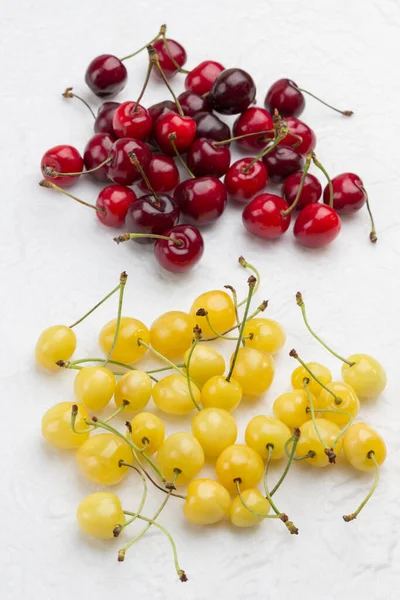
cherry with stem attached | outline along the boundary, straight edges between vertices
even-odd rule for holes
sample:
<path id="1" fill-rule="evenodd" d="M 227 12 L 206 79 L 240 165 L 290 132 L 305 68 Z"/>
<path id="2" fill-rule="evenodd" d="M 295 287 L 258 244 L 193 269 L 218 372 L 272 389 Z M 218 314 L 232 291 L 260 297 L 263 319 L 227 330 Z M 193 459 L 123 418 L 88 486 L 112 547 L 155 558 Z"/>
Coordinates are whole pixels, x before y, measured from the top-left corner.
<path id="1" fill-rule="evenodd" d="M 87 107 L 94 119 L 94 129 L 95 133 L 107 133 L 115 137 L 115 134 L 112 123 L 114 114 L 120 103 L 116 102 L 106 101 L 99 107 L 96 115 L 89 103 L 80 96 L 72 92 L 73 88 L 68 86 L 62 94 L 63 98 L 77 98 Z"/>

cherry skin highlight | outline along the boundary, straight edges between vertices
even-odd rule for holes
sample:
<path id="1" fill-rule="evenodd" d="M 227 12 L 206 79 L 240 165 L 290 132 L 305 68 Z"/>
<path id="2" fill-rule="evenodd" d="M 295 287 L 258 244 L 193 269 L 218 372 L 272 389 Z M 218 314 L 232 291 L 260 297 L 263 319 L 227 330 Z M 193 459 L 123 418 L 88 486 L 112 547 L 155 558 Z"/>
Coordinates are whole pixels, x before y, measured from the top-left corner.
<path id="1" fill-rule="evenodd" d="M 96 212 L 98 219 L 105 225 L 111 227 L 122 227 L 125 223 L 127 213 L 130 206 L 136 199 L 136 195 L 129 187 L 114 184 L 104 188 L 98 195 L 96 202 L 96 207 L 101 209 L 106 212 Z"/>
<path id="2" fill-rule="evenodd" d="M 208 175 L 219 178 L 226 174 L 229 168 L 231 159 L 231 154 L 227 145 L 213 145 L 213 141 L 205 138 L 199 138 L 194 141 L 188 151 L 187 158 L 187 163 L 189 168 L 194 174 L 197 177 Z"/>
<path id="3" fill-rule="evenodd" d="M 179 172 L 172 157 L 161 154 L 154 153 L 152 157 L 146 174 L 152 187 L 152 190 L 149 189 L 143 178 L 139 183 L 140 189 L 147 193 L 148 193 L 153 190 L 156 192 L 170 192 L 175 189 L 179 182 Z"/>
<path id="4" fill-rule="evenodd" d="M 212 222 L 221 216 L 226 207 L 227 201 L 227 192 L 225 186 L 218 178 L 206 176 L 187 180 L 179 184 L 175 191 L 174 196 L 183 214 L 187 215 L 198 224 L 207 224 Z"/>
<path id="5" fill-rule="evenodd" d="M 314 175 L 307 173 L 305 177 L 303 186 L 298 203 L 295 207 L 299 209 L 303 208 L 307 205 L 313 203 L 318 202 L 322 194 L 322 187 L 318 179 Z M 282 186 L 282 195 L 290 206 L 294 203 L 298 192 L 303 174 L 300 170 L 288 176 Z M 328 202 L 329 200 L 329 190 L 328 192 Z"/>
<path id="6" fill-rule="evenodd" d="M 315 148 L 316 144 L 316 136 L 313 130 L 307 125 L 305 123 L 294 117 L 289 117 L 285 120 L 288 126 L 289 133 L 281 142 L 282 145 L 291 147 L 299 153 L 304 155 Z"/>
<path id="7" fill-rule="evenodd" d="M 243 224 L 249 232 L 265 239 L 276 239 L 282 236 L 288 229 L 291 219 L 291 215 L 282 215 L 282 211 L 287 210 L 288 206 L 287 202 L 281 197 L 274 194 L 265 193 L 255 197 L 244 209 L 242 216 Z"/>
<path id="8" fill-rule="evenodd" d="M 250 107 L 241 114 L 236 120 L 233 126 L 233 136 L 238 136 L 256 133 L 257 132 L 273 131 L 274 127 L 272 117 L 266 110 L 258 107 Z M 273 133 L 268 135 L 252 136 L 234 141 L 236 144 L 245 150 L 252 151 L 255 149 L 259 150 L 266 147 L 268 138 L 272 139 L 274 135 Z"/>
<path id="9" fill-rule="evenodd" d="M 223 71 L 219 74 L 214 83 L 209 95 L 209 101 L 214 110 L 222 114 L 229 115 L 240 113 L 247 109 L 254 99 L 256 94 L 256 87 L 254 82 L 250 75 L 242 69 L 236 68 L 231 68 Z"/>
<path id="10" fill-rule="evenodd" d="M 80 175 L 61 177 L 51 177 L 45 173 L 45 167 L 53 168 L 56 171 L 60 173 L 71 173 L 80 172 L 83 170 L 84 164 L 83 159 L 77 149 L 72 146 L 66 145 L 58 145 L 46 151 L 41 160 L 41 167 L 43 178 L 62 187 L 67 187 L 73 184 Z"/>
<path id="11" fill-rule="evenodd" d="M 95 133 L 107 133 L 115 137 L 116 137 L 113 127 L 113 118 L 115 111 L 121 103 L 109 101 L 105 102 L 99 107 L 96 119 L 95 118 L 94 129 Z"/>
<path id="12" fill-rule="evenodd" d="M 148 111 L 142 106 L 140 104 L 136 106 L 136 102 L 128 101 L 121 104 L 115 111 L 113 119 L 113 128 L 117 137 L 122 138 L 132 138 L 144 141 L 149 137 L 152 131 L 152 119 Z"/>
<path id="13" fill-rule="evenodd" d="M 87 68 L 85 76 L 85 81 L 94 94 L 104 98 L 112 96 L 120 92 L 125 87 L 127 80 L 127 70 L 123 63 L 115 56 L 108 54 L 104 54 L 93 59 Z"/>
<path id="14" fill-rule="evenodd" d="M 106 160 L 109 154 L 115 140 L 115 137 L 107 133 L 99 133 L 92 136 L 86 145 L 83 156 L 85 168 L 88 170 L 96 167 L 101 163 Z M 109 167 L 106 163 L 104 166 L 90 174 L 95 180 L 103 182 L 110 182 L 108 171 Z"/>
<path id="15" fill-rule="evenodd" d="M 182 93 L 178 96 L 178 100 L 185 115 L 193 117 L 196 114 L 200 112 L 207 112 L 212 110 L 207 99 L 202 97 L 195 93 L 190 91 L 187 91 Z"/>
<path id="16" fill-rule="evenodd" d="M 279 144 L 270 152 L 264 156 L 262 160 L 267 169 L 269 177 L 270 177 L 272 182 L 277 183 L 284 181 L 286 177 L 294 172 L 302 170 L 305 162 L 305 160 L 303 156 L 295 150 L 287 146 L 283 146 Z"/>
<path id="17" fill-rule="evenodd" d="M 178 71 L 178 67 L 174 64 L 174 60 L 181 68 L 186 63 L 187 57 L 185 49 L 177 42 L 171 39 L 166 39 L 166 44 L 162 38 L 153 43 L 153 47 L 157 51 L 159 63 L 166 77 L 171 79 Z M 156 77 L 161 78 L 160 72 L 156 69 L 152 69 Z M 173 61 L 171 58 L 172 55 Z"/>
<path id="18" fill-rule="evenodd" d="M 252 158 L 245 158 L 237 161 L 231 165 L 225 176 L 224 182 L 229 195 L 233 200 L 246 203 L 253 198 L 256 194 L 264 189 L 268 180 L 268 174 L 267 170 L 262 162 L 258 160 L 246 173 L 245 170 L 252 161 Z"/>
<path id="19" fill-rule="evenodd" d="M 279 113 L 283 118 L 291 116 L 294 117 L 298 117 L 303 111 L 305 107 L 305 100 L 304 96 L 297 86 L 292 80 L 283 78 L 275 82 L 269 89 L 266 96 L 264 104 L 266 109 L 272 113 L 277 109 Z"/>
<path id="20" fill-rule="evenodd" d="M 168 155 L 173 155 L 175 154 L 173 146 L 168 136 L 172 133 L 176 134 L 175 145 L 179 153 L 185 152 L 190 146 L 195 138 L 196 130 L 196 122 L 190 117 L 183 117 L 174 113 L 170 112 L 160 116 L 157 120 L 154 127 L 154 135 L 158 145 L 163 152 Z"/>
<path id="21" fill-rule="evenodd" d="M 202 137 L 216 141 L 223 141 L 229 139 L 231 135 L 230 127 L 215 115 L 207 112 L 203 112 L 201 113 L 196 113 L 193 118 L 196 123 L 196 138 Z M 229 144 L 225 145 L 229 147 Z"/>
<path id="22" fill-rule="evenodd" d="M 358 210 L 364 206 L 367 197 L 364 189 L 364 184 L 358 175 L 348 172 L 337 176 L 331 180 L 333 188 L 333 207 L 339 214 L 349 214 Z M 323 197 L 324 203 L 329 205 L 330 197 L 329 187 L 328 184 L 324 190 Z"/>
<path id="23" fill-rule="evenodd" d="M 300 244 L 309 248 L 319 248 L 325 246 L 334 240 L 339 234 L 341 227 L 340 217 L 333 208 L 319 203 L 312 203 L 303 208 L 297 217 L 295 222 L 293 232 L 296 239 Z"/>
<path id="24" fill-rule="evenodd" d="M 130 205 L 126 218 L 126 228 L 132 233 L 140 233 L 161 234 L 175 226 L 179 222 L 180 212 L 178 205 L 172 197 L 166 194 L 160 193 L 156 197 L 152 194 L 147 194 L 142 196 L 137 199 Z M 132 238 L 137 243 L 146 244 L 155 242 L 153 238 Z"/>
<path id="25" fill-rule="evenodd" d="M 201 96 L 208 93 L 211 89 L 217 77 L 225 69 L 219 62 L 208 60 L 203 62 L 189 72 L 185 81 L 185 89 L 193 92 Z"/>
<path id="26" fill-rule="evenodd" d="M 141 141 L 128 138 L 122 138 L 115 141 L 110 151 L 110 156 L 112 159 L 109 166 L 109 178 L 115 183 L 123 185 L 131 185 L 136 181 L 141 179 L 141 174 L 130 160 L 129 153 L 135 153 L 138 160 L 144 171 L 146 172 L 150 163 L 151 157 L 151 153 L 147 146 Z"/>
<path id="27" fill-rule="evenodd" d="M 204 250 L 204 242 L 200 232 L 196 227 L 184 224 L 178 225 L 164 232 L 163 234 L 173 239 L 167 240 L 160 239 L 156 241 L 154 248 L 154 253 L 160 265 L 165 269 L 171 272 L 182 273 L 191 269 L 202 257 Z M 179 240 L 180 244 L 179 247 L 173 240 Z"/>

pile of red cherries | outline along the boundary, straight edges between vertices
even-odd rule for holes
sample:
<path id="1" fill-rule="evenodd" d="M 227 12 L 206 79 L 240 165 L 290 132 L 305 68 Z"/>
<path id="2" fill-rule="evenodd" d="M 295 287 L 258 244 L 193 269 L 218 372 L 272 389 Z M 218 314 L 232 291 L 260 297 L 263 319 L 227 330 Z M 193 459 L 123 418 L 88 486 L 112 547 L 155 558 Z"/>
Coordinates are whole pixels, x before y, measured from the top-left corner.
<path id="1" fill-rule="evenodd" d="M 68 87 L 63 96 L 80 98 L 93 113 L 95 134 L 88 142 L 82 155 L 72 146 L 63 144 L 49 149 L 41 160 L 42 186 L 60 191 L 95 210 L 97 217 L 104 225 L 128 231 L 114 239 L 118 242 L 130 240 L 140 243 L 154 242 L 154 256 L 164 268 L 173 272 L 184 272 L 196 264 L 203 254 L 204 242 L 198 227 L 211 223 L 222 216 L 228 201 L 245 204 L 242 216 L 245 228 L 254 235 L 270 240 L 280 238 L 288 229 L 295 209 L 293 233 L 298 243 L 309 248 L 323 247 L 335 239 L 341 230 L 340 214 L 352 213 L 366 205 L 371 218 L 372 227 L 370 238 L 373 243 L 377 239 L 366 190 L 360 177 L 348 171 L 331 179 L 315 155 L 316 136 L 312 129 L 298 118 L 305 106 L 304 91 L 289 79 L 280 79 L 271 86 L 265 97 L 264 108 L 255 106 L 256 87 L 251 75 L 239 68 L 226 69 L 218 62 L 207 60 L 189 71 L 183 69 L 187 59 L 185 50 L 179 43 L 166 37 L 166 27 L 162 26 L 159 33 L 147 46 L 121 59 L 109 54 L 98 56 L 88 66 L 84 80 L 95 95 L 106 100 L 95 114 L 87 103 Z M 147 48 L 149 59 L 147 75 L 138 100 L 119 103 L 107 100 L 124 89 L 127 81 L 125 61 Z M 65 191 L 83 174 L 88 174 L 98 181 L 110 184 L 101 190 L 94 205 L 84 201 Z M 172 99 L 163 101 L 146 108 L 140 103 L 151 75 L 164 80 Z M 168 82 L 179 73 L 186 74 L 185 91 L 177 97 Z M 312 162 L 321 170 L 328 181 L 324 191 L 317 177 L 307 172 Z M 251 155 L 231 163 L 230 144 Z M 268 182 L 282 184 L 281 195 L 266 192 Z M 216 115 L 238 115 L 232 129 Z M 189 177 L 181 181 L 175 160 L 183 165 Z M 350 117 L 352 111 L 335 111 Z"/>

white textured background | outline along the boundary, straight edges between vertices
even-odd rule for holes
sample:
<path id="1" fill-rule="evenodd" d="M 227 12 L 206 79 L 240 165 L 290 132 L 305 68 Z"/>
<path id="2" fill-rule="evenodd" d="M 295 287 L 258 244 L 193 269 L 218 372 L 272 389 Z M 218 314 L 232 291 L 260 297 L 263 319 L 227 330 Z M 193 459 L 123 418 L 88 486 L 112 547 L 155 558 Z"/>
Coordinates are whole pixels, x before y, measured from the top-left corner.
<path id="1" fill-rule="evenodd" d="M 400 582 L 399 466 L 399 435 L 400 419 L 398 373 L 400 336 L 398 310 L 400 251 L 399 228 L 398 148 L 400 88 L 396 58 L 400 50 L 400 8 L 398 0 L 295 0 L 213 1 L 154 0 L 65 2 L 22 0 L 2 3 L 0 26 L 0 67 L 2 195 L 0 250 L 1 286 L 2 426 L 0 436 L 0 595 L 3 600 L 68 600 L 75 598 L 205 599 L 210 598 L 331 600 L 336 598 L 397 599 Z M 35 370 L 31 350 L 40 331 L 51 324 L 74 320 L 116 284 L 120 270 L 129 272 L 125 312 L 150 323 L 163 310 L 187 309 L 197 293 L 230 283 L 245 291 L 245 276 L 235 262 L 240 252 L 259 266 L 263 277 L 261 297 L 270 298 L 269 316 L 279 319 L 287 329 L 289 342 L 277 362 L 277 378 L 265 398 L 235 411 L 242 433 L 251 415 L 269 411 L 274 398 L 289 387 L 289 375 L 295 365 L 286 353 L 293 345 L 306 359 L 324 361 L 338 378 L 340 367 L 306 335 L 293 295 L 299 288 L 305 294 L 312 324 L 341 351 L 371 353 L 384 363 L 390 380 L 386 392 L 375 402 L 362 406 L 362 416 L 376 426 L 387 441 L 389 453 L 377 493 L 358 520 L 346 525 L 340 515 L 355 509 L 371 480 L 344 467 L 313 470 L 304 466 L 295 470 L 279 494 L 279 503 L 301 529 L 296 538 L 273 521 L 250 531 L 235 531 L 226 524 L 206 529 L 191 528 L 183 519 L 178 500 L 172 500 L 160 520 L 174 533 L 182 564 L 191 580 L 183 586 L 176 578 L 167 541 L 154 529 L 128 553 L 125 564 L 116 563 L 116 544 L 83 540 L 75 525 L 75 508 L 82 497 L 97 488 L 78 476 L 72 456 L 45 447 L 40 437 L 41 414 L 55 402 L 72 399 L 72 373 L 64 372 L 52 377 Z M 200 266 L 187 276 L 171 276 L 157 268 L 149 248 L 113 245 L 111 231 L 101 227 L 90 211 L 38 186 L 41 153 L 55 144 L 70 143 L 82 149 L 92 132 L 92 118 L 78 101 L 65 101 L 60 94 L 68 84 L 97 106 L 82 82 L 87 63 L 103 51 L 123 56 L 151 38 L 164 21 L 169 25 L 169 35 L 186 46 L 189 67 L 209 58 L 249 70 L 257 84 L 260 105 L 270 83 L 285 75 L 343 108 L 352 108 L 356 115 L 348 121 L 309 99 L 303 117 L 318 133 L 318 155 L 332 175 L 348 170 L 359 173 L 369 191 L 380 239 L 375 247 L 368 242 L 369 223 L 365 210 L 344 222 L 340 239 L 323 251 L 308 251 L 295 245 L 290 232 L 280 242 L 267 244 L 244 233 L 238 209 L 230 207 L 220 222 L 205 232 L 206 251 Z M 112 301 L 80 328 L 77 357 L 96 353 L 96 337 L 101 325 L 114 315 L 116 303 Z M 129 61 L 129 83 L 120 98 L 135 99 L 147 66 L 145 55 Z M 134 475 L 120 487 L 125 506 L 134 507 L 140 493 Z M 96 184 L 82 179 L 73 189 L 82 198 L 95 200 Z M 147 105 L 169 96 L 161 86 L 153 84 L 144 99 Z M 152 492 L 146 514 L 151 514 L 161 498 Z M 177 91 L 183 90 L 183 77 L 172 80 Z M 168 427 L 188 427 L 170 420 Z"/>

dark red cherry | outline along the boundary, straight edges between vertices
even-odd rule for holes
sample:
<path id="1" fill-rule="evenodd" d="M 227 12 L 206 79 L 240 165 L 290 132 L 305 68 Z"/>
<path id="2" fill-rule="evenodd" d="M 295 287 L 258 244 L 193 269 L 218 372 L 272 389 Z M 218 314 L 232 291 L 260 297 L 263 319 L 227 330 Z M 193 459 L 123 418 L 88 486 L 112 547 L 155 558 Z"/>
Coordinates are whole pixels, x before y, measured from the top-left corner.
<path id="1" fill-rule="evenodd" d="M 316 136 L 313 130 L 307 125 L 305 123 L 294 117 L 289 117 L 285 119 L 288 126 L 289 132 L 287 136 L 282 140 L 281 144 L 285 146 L 289 146 L 296 150 L 296 152 L 304 155 L 315 148 L 316 144 Z"/>
<path id="2" fill-rule="evenodd" d="M 283 146 L 279 144 L 270 152 L 263 157 L 262 161 L 267 168 L 268 174 L 271 180 L 276 183 L 282 182 L 284 179 L 292 173 L 303 169 L 305 161 L 303 156 L 288 146 Z"/>
<path id="3" fill-rule="evenodd" d="M 107 187 L 99 192 L 96 202 L 96 207 L 102 209 L 104 212 L 95 211 L 98 218 L 104 225 L 111 227 L 122 227 L 125 223 L 127 213 L 130 206 L 137 198 L 135 193 L 129 188 L 125 186 L 115 184 Z"/>
<path id="4" fill-rule="evenodd" d="M 224 182 L 230 197 L 236 201 L 246 203 L 253 198 L 256 194 L 264 189 L 268 180 L 268 174 L 267 170 L 262 162 L 258 161 L 247 170 L 253 158 L 243 158 L 232 164 L 225 176 Z"/>
<path id="5" fill-rule="evenodd" d="M 174 61 L 181 67 L 186 63 L 187 57 L 185 49 L 176 41 L 169 39 L 166 40 L 160 39 L 153 43 L 153 45 L 158 54 L 159 63 L 166 77 L 169 78 L 173 77 L 178 71 L 178 69 Z M 158 78 L 162 78 L 158 70 L 154 68 L 153 72 Z"/>
<path id="6" fill-rule="evenodd" d="M 84 164 L 83 159 L 77 149 L 71 146 L 63 144 L 53 147 L 46 151 L 41 160 L 41 170 L 44 178 L 61 187 L 67 187 L 73 184 L 80 175 L 61 177 L 52 177 L 46 174 L 46 167 L 51 168 L 60 173 L 71 173 L 80 172 L 83 170 Z"/>
<path id="7" fill-rule="evenodd" d="M 213 145 L 213 141 L 205 138 L 200 138 L 195 140 L 189 149 L 187 155 L 187 163 L 189 168 L 197 177 L 209 175 L 219 178 L 226 174 L 230 165 L 231 155 L 229 148 L 225 144 L 221 145 Z"/>
<path id="8" fill-rule="evenodd" d="M 93 59 L 86 70 L 85 81 L 94 94 L 100 97 L 110 97 L 120 92 L 125 87 L 127 79 L 127 69 L 118 57 L 108 54 L 104 54 Z"/>
<path id="9" fill-rule="evenodd" d="M 348 214 L 356 211 L 363 207 L 367 197 L 364 189 L 364 184 L 358 175 L 348 172 L 339 175 L 332 179 L 333 193 L 333 208 L 341 214 Z M 324 203 L 329 205 L 330 197 L 329 187 L 328 184 L 324 190 L 323 197 Z"/>
<path id="10" fill-rule="evenodd" d="M 113 119 L 113 126 L 116 136 L 120 138 L 128 137 L 144 141 L 150 136 L 152 129 L 152 119 L 148 111 L 142 106 L 140 104 L 136 106 L 136 102 L 128 101 L 121 104 L 115 111 Z"/>
<path id="11" fill-rule="evenodd" d="M 266 110 L 258 107 L 250 107 L 241 114 L 236 120 L 233 126 L 233 137 L 262 132 L 264 134 L 259 136 L 251 135 L 246 138 L 240 139 L 235 142 L 242 148 L 246 150 L 252 151 L 255 149 L 261 149 L 266 147 L 267 143 L 266 139 L 271 139 L 274 137 L 274 133 L 268 135 L 263 132 L 273 131 L 274 127 L 272 117 Z"/>
<path id="12" fill-rule="evenodd" d="M 208 111 L 211 111 L 211 107 L 208 102 L 207 98 L 202 97 L 195 93 L 190 91 L 182 92 L 178 97 L 179 102 L 185 115 L 193 117 L 196 113 Z"/>
<path id="13" fill-rule="evenodd" d="M 153 154 L 146 174 L 152 187 L 155 192 L 170 192 L 175 189 L 179 182 L 179 172 L 174 161 L 171 157 L 161 154 Z M 145 193 L 149 193 L 151 190 L 147 186 L 143 179 L 139 182 L 139 186 Z"/>
<path id="14" fill-rule="evenodd" d="M 185 89 L 196 93 L 201 96 L 208 93 L 211 89 L 218 75 L 225 69 L 220 63 L 209 60 L 201 63 L 196 67 L 190 71 L 185 80 Z"/>
<path id="15" fill-rule="evenodd" d="M 333 208 L 319 203 L 312 203 L 304 207 L 298 215 L 295 222 L 293 232 L 297 241 L 304 246 L 311 248 L 320 248 L 332 242 L 339 234 L 341 227 L 341 221 L 339 216 Z"/>
<path id="16" fill-rule="evenodd" d="M 157 143 L 162 151 L 166 154 L 171 155 L 175 154 L 173 146 L 168 136 L 172 133 L 176 134 L 175 145 L 179 153 L 186 152 L 194 140 L 196 132 L 196 122 L 190 117 L 183 117 L 172 112 L 170 112 L 160 116 L 157 120 L 154 127 L 154 135 Z"/>
<path id="17" fill-rule="evenodd" d="M 93 169 L 108 158 L 111 149 L 115 140 L 115 137 L 107 133 L 98 133 L 91 138 L 86 145 L 83 157 L 86 170 Z M 110 180 L 108 175 L 109 165 L 107 164 L 90 174 L 96 181 L 106 182 Z"/>
<path id="18" fill-rule="evenodd" d="M 130 185 L 141 178 L 140 173 L 130 159 L 129 153 L 135 153 L 140 164 L 146 173 L 150 163 L 151 157 L 151 153 L 147 146 L 141 141 L 128 138 L 122 138 L 115 141 L 110 151 L 110 156 L 114 159 L 110 161 L 109 170 L 109 177 L 114 182 L 123 185 Z"/>
<path id="19" fill-rule="evenodd" d="M 157 194 L 157 198 L 152 194 L 147 194 L 140 197 L 130 205 L 126 219 L 126 227 L 130 232 L 135 233 L 164 234 L 163 233 L 176 225 L 179 221 L 180 211 L 178 205 L 172 197 L 166 194 Z M 133 238 L 136 243 L 151 243 L 155 240 L 151 238 Z"/>
<path id="20" fill-rule="evenodd" d="M 199 224 L 206 224 L 214 221 L 221 216 L 226 207 L 227 201 L 227 192 L 223 183 L 215 177 L 207 177 L 209 176 L 190 179 L 180 183 L 175 190 L 174 197 L 183 213 L 188 216 Z"/>
<path id="21" fill-rule="evenodd" d="M 267 110 L 272 113 L 277 109 L 281 117 L 287 117 L 291 116 L 296 117 L 300 115 L 303 111 L 305 106 L 305 100 L 304 96 L 297 86 L 292 80 L 283 78 L 275 82 L 268 90 L 264 103 Z"/>
<path id="22" fill-rule="evenodd" d="M 165 269 L 171 272 L 181 273 L 190 270 L 202 257 L 204 250 L 204 242 L 200 232 L 196 227 L 182 223 L 165 232 L 162 234 L 173 239 L 169 240 L 158 239 L 155 244 L 154 249 L 155 256 L 161 266 Z M 179 241 L 179 245 L 172 240 Z"/>
<path id="23" fill-rule="evenodd" d="M 288 205 L 284 199 L 276 194 L 265 193 L 257 196 L 244 208 L 242 216 L 243 224 L 249 232 L 265 239 L 276 239 L 282 236 L 288 228 L 291 220 L 291 214 L 286 215 L 282 215 L 282 211 L 288 210 Z"/>
<path id="24" fill-rule="evenodd" d="M 216 141 L 222 141 L 231 138 L 231 132 L 229 126 L 215 115 L 207 112 L 203 112 L 201 113 L 196 113 L 193 118 L 196 123 L 196 138 L 204 137 Z"/>
<path id="25" fill-rule="evenodd" d="M 256 87 L 254 81 L 248 73 L 238 68 L 231 68 L 223 71 L 219 74 L 214 83 L 209 95 L 209 100 L 211 105 L 217 112 L 227 115 L 237 114 L 242 112 L 247 109 L 254 99 L 256 94 Z"/>
<path id="26" fill-rule="evenodd" d="M 322 191 L 322 187 L 318 179 L 313 175 L 308 173 L 305 177 L 303 186 L 298 203 L 295 208 L 299 209 L 303 208 L 307 205 L 313 203 L 318 202 L 321 197 Z M 287 177 L 282 187 L 282 195 L 290 206 L 294 203 L 299 189 L 301 180 L 303 175 L 303 171 L 298 171 Z"/>
<path id="27" fill-rule="evenodd" d="M 152 119 L 153 127 L 155 123 L 160 116 L 168 112 L 173 112 L 178 114 L 178 110 L 176 104 L 172 101 L 166 100 L 157 103 L 149 107 L 148 111 Z"/>
<path id="28" fill-rule="evenodd" d="M 113 118 L 115 111 L 121 104 L 117 102 L 108 101 L 110 102 L 105 102 L 99 107 L 96 119 L 95 118 L 94 129 L 95 133 L 107 133 L 115 137 L 115 133 L 113 127 Z"/>

